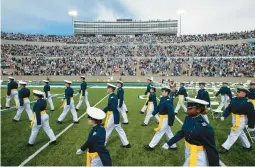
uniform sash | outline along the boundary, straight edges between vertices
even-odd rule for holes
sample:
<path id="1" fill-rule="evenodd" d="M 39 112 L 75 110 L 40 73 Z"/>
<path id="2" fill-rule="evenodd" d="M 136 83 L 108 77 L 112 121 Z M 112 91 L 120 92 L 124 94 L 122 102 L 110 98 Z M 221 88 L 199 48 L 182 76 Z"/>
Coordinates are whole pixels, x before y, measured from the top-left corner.
<path id="1" fill-rule="evenodd" d="M 92 159 L 99 157 L 99 156 L 97 152 L 91 153 L 90 154 L 87 150 L 87 154 L 86 158 L 87 156 L 86 161 L 86 165 L 87 167 L 92 165 L 91 164 Z"/>
<path id="2" fill-rule="evenodd" d="M 154 102 L 148 102 L 148 106 L 147 107 L 146 112 L 148 112 L 150 107 L 153 103 Z"/>
<path id="3" fill-rule="evenodd" d="M 232 116 L 236 117 L 235 118 L 235 125 L 232 125 L 234 126 L 230 129 L 234 131 L 235 131 L 239 128 L 240 124 L 240 120 L 241 118 L 245 118 L 247 116 L 245 115 L 239 115 L 232 113 Z"/>
<path id="4" fill-rule="evenodd" d="M 179 101 L 178 101 L 181 105 L 183 102 L 184 95 L 179 95 L 178 98 L 179 96 Z"/>
<path id="5" fill-rule="evenodd" d="M 30 128 L 31 127 L 32 128 L 36 117 L 36 113 L 34 111 L 33 116 L 31 122 Z M 40 112 L 41 115 L 46 113 L 46 110 L 44 110 Z"/>
<path id="6" fill-rule="evenodd" d="M 155 130 L 156 132 L 160 130 L 162 126 L 163 120 L 164 118 L 168 118 L 168 115 L 160 115 L 160 117 L 159 124 L 157 128 L 154 128 L 154 132 Z"/>
<path id="7" fill-rule="evenodd" d="M 109 119 L 110 115 L 114 112 L 111 111 L 108 111 L 106 115 L 105 123 L 104 124 L 104 128 L 107 128 L 107 126 Z"/>
<path id="8" fill-rule="evenodd" d="M 203 151 L 204 149 L 204 147 L 203 146 L 199 146 L 191 144 L 186 141 L 185 142 L 186 148 L 187 146 L 190 150 L 190 157 L 189 166 L 197 166 L 197 152 L 199 151 Z"/>

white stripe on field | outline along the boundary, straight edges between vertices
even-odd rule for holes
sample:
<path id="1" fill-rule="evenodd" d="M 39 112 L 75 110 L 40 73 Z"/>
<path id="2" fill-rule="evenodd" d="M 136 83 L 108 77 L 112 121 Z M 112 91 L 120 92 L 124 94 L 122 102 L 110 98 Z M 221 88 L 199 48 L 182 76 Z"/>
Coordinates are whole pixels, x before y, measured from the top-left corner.
<path id="1" fill-rule="evenodd" d="M 48 146 L 50 142 L 48 142 L 44 145 L 34 153 L 30 156 L 24 161 L 18 166 L 23 166 L 29 162 L 31 160 L 43 150 Z M 68 129 L 74 125 L 74 123 L 72 123 L 69 125 L 62 131 L 58 134 L 57 133 L 56 138 L 60 137 L 63 133 L 65 133 Z M 107 97 L 109 96 L 107 95 L 103 98 L 97 103 L 92 107 L 94 107 L 98 105 L 100 103 Z M 87 113 L 86 111 L 85 113 L 81 115 L 78 119 L 79 120 L 84 117 Z"/>
<path id="2" fill-rule="evenodd" d="M 178 122 L 182 125 L 183 125 L 183 122 L 176 116 L 175 115 L 175 120 L 176 118 Z M 220 166 L 226 166 L 220 159 L 219 165 L 220 163 Z M 160 102 L 160 100 L 157 96 L 157 100 L 159 100 Z"/>

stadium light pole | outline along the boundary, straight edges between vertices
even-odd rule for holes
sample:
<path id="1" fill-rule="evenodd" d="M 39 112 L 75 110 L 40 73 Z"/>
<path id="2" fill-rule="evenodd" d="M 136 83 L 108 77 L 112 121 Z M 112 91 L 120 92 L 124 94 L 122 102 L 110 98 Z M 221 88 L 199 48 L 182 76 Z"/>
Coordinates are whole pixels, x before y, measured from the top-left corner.
<path id="1" fill-rule="evenodd" d="M 180 30 L 179 34 L 181 37 L 181 16 L 184 12 L 185 14 L 185 10 L 184 10 L 180 9 L 182 10 L 177 10 L 176 12 L 180 17 L 179 21 L 180 23 L 180 29 L 179 32 Z"/>
<path id="2" fill-rule="evenodd" d="M 68 15 L 72 17 L 72 21 L 73 31 L 73 36 L 74 34 L 74 22 L 73 18 L 78 15 L 78 12 L 74 10 L 71 11 L 70 12 L 69 10 Z"/>

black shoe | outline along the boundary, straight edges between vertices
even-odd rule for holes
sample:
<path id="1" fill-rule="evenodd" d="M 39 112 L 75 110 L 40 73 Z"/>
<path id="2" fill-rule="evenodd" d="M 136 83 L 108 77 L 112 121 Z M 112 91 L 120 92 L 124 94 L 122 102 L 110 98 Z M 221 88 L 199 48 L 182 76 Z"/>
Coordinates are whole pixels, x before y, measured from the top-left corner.
<path id="1" fill-rule="evenodd" d="M 20 122 L 17 120 L 13 119 L 14 124 L 15 123 Z"/>
<path id="2" fill-rule="evenodd" d="M 4 108 L 9 109 L 11 107 L 6 107 Z"/>
<path id="3" fill-rule="evenodd" d="M 148 151 L 152 151 L 154 149 L 152 148 L 148 145 L 144 145 L 144 148 Z"/>
<path id="4" fill-rule="evenodd" d="M 122 124 L 126 125 L 129 124 L 128 122 L 126 123 L 123 122 Z"/>
<path id="5" fill-rule="evenodd" d="M 55 140 L 51 142 L 50 141 L 49 145 L 56 145 L 57 143 L 57 141 Z"/>
<path id="6" fill-rule="evenodd" d="M 228 152 L 228 150 L 222 147 L 217 151 L 220 153 L 224 153 Z"/>
<path id="7" fill-rule="evenodd" d="M 54 111 L 56 110 L 54 108 L 53 110 L 49 110 L 53 112 Z"/>
<path id="8" fill-rule="evenodd" d="M 78 109 L 74 109 L 78 112 L 80 110 Z"/>
<path id="9" fill-rule="evenodd" d="M 251 151 L 252 150 L 252 146 L 251 146 L 248 148 L 244 147 L 242 148 L 248 151 Z"/>
<path id="10" fill-rule="evenodd" d="M 169 146 L 168 150 L 177 150 L 177 147 L 172 148 L 170 147 Z"/>
<path id="11" fill-rule="evenodd" d="M 122 145 L 119 147 L 126 148 L 131 148 L 131 145 L 129 144 L 127 145 Z"/>
<path id="12" fill-rule="evenodd" d="M 175 115 L 178 115 L 178 113 L 175 113 Z"/>
<path id="13" fill-rule="evenodd" d="M 35 145 L 33 144 L 27 143 L 26 146 L 29 147 L 33 147 Z"/>
<path id="14" fill-rule="evenodd" d="M 72 123 L 76 124 L 79 124 L 79 121 L 75 121 Z"/>
<path id="15" fill-rule="evenodd" d="M 128 113 L 128 111 L 125 112 Z"/>
<path id="16" fill-rule="evenodd" d="M 144 123 L 142 124 L 140 125 L 142 126 L 148 126 L 148 125 Z"/>
<path id="17" fill-rule="evenodd" d="M 144 112 L 140 111 L 140 114 L 144 114 Z"/>
<path id="18" fill-rule="evenodd" d="M 59 124 L 62 124 L 62 121 L 57 121 L 59 120 L 55 121 Z"/>

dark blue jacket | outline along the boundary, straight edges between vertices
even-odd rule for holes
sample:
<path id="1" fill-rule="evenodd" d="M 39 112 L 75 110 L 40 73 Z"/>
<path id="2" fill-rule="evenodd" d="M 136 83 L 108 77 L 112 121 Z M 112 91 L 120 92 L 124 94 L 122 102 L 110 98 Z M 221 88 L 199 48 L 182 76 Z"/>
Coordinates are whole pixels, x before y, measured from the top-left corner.
<path id="1" fill-rule="evenodd" d="M 206 152 L 209 165 L 210 166 L 219 166 L 219 156 L 216 147 L 214 135 L 214 132 L 212 128 L 204 119 L 201 115 L 198 116 L 194 118 L 189 116 L 186 116 L 184 123 L 181 130 L 177 132 L 173 138 L 172 138 L 167 142 L 169 146 L 170 146 L 177 142 L 183 138 L 189 143 L 195 145 L 200 146 L 204 146 Z"/>
<path id="2" fill-rule="evenodd" d="M 239 98 L 235 97 L 236 98 L 233 98 L 228 107 L 224 111 L 222 116 L 225 118 L 226 118 L 232 113 L 239 115 L 247 115 L 248 121 L 248 127 L 250 128 L 254 128 L 255 124 L 255 114 L 254 107 L 252 103 L 248 101 L 248 99 L 244 97 L 243 98 Z"/>
<path id="3" fill-rule="evenodd" d="M 118 100 L 117 96 L 113 93 L 111 94 L 110 94 L 108 98 L 108 102 L 107 107 L 106 106 L 103 110 L 106 114 L 108 111 L 112 111 L 113 113 L 114 120 L 114 124 L 119 124 L 120 120 L 120 115 L 118 110 L 117 109 L 118 104 Z"/>
<path id="4" fill-rule="evenodd" d="M 255 100 L 255 89 L 249 89 L 248 98 L 249 99 Z"/>
<path id="5" fill-rule="evenodd" d="M 87 84 L 84 80 L 81 84 L 79 93 L 83 92 L 82 93 L 82 96 L 85 96 L 85 93 L 87 88 Z"/>
<path id="6" fill-rule="evenodd" d="M 21 91 L 20 89 L 18 93 L 20 106 L 23 106 L 24 105 L 24 101 L 23 98 L 29 98 L 30 96 L 30 90 L 27 88 L 22 88 Z"/>
<path id="7" fill-rule="evenodd" d="M 178 93 L 177 91 L 176 96 L 180 95 L 184 95 L 184 97 L 187 97 L 188 96 L 187 93 L 186 89 L 184 87 L 180 87 Z"/>
<path id="8" fill-rule="evenodd" d="M 48 97 L 48 91 L 50 91 L 50 87 L 49 84 L 47 84 L 44 86 L 44 90 L 46 97 L 47 99 Z"/>
<path id="9" fill-rule="evenodd" d="M 42 99 L 38 99 L 35 103 L 33 107 L 33 113 L 34 111 L 36 115 L 37 125 L 41 125 L 41 116 L 40 112 L 44 110 L 46 110 L 47 104 L 46 100 Z"/>
<path id="10" fill-rule="evenodd" d="M 170 98 L 167 96 L 165 97 L 161 97 L 160 101 L 157 107 L 157 110 L 154 110 L 152 114 L 154 117 L 158 112 L 161 115 L 168 115 L 168 124 L 169 126 L 173 126 L 174 121 L 175 117 L 174 108 Z"/>
<path id="11" fill-rule="evenodd" d="M 217 92 L 215 96 L 218 96 L 219 94 L 223 95 L 227 94 L 229 97 L 231 101 L 232 97 L 231 89 L 225 86 L 223 86 L 223 88 L 222 86 L 218 92 Z"/>
<path id="12" fill-rule="evenodd" d="M 90 154 L 91 153 L 97 152 L 102 162 L 103 166 L 112 166 L 112 163 L 111 158 L 109 152 L 105 147 L 105 142 L 106 132 L 104 128 L 99 125 L 93 127 L 92 128 L 89 134 L 87 141 L 82 145 L 80 149 L 83 151 L 85 151 L 87 148 Z"/>
<path id="13" fill-rule="evenodd" d="M 210 107 L 210 99 L 208 91 L 204 89 L 200 89 L 198 92 L 196 99 L 198 99 L 206 101 L 209 103 L 207 107 Z"/>
<path id="14" fill-rule="evenodd" d="M 157 102 L 156 95 L 153 91 L 153 93 L 150 93 L 148 100 L 149 101 L 145 104 L 148 105 L 148 102 L 153 102 L 154 107 L 154 111 L 157 112 Z"/>
<path id="15" fill-rule="evenodd" d="M 67 87 L 65 90 L 65 93 L 66 105 L 70 105 L 71 97 L 73 97 L 73 93 L 74 93 L 73 89 L 71 87 Z"/>
<path id="16" fill-rule="evenodd" d="M 121 108 L 123 104 L 124 98 L 124 91 L 122 87 L 119 87 L 117 91 L 117 97 L 120 101 L 119 102 L 119 108 Z"/>
<path id="17" fill-rule="evenodd" d="M 144 94 L 145 95 L 147 95 L 148 92 L 149 94 L 152 84 L 151 83 L 147 85 L 147 88 Z"/>
<path id="18" fill-rule="evenodd" d="M 11 89 L 17 89 L 18 87 L 18 86 L 17 82 L 14 81 L 10 81 L 7 85 L 7 96 L 10 96 L 11 92 Z"/>

